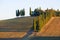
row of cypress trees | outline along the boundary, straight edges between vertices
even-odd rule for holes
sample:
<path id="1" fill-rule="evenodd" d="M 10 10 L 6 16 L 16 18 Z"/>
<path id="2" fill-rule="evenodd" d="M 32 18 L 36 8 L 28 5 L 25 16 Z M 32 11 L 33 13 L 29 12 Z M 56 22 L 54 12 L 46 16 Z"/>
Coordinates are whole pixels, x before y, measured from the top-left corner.
<path id="1" fill-rule="evenodd" d="M 34 19 L 35 20 L 33 26 L 34 25 L 34 30 L 37 31 L 41 30 L 41 29 L 50 20 L 51 17 L 57 17 L 57 16 L 60 16 L 60 11 L 59 10 L 56 11 L 56 10 L 53 9 L 47 9 L 44 11 L 40 9 L 36 9 L 34 11 L 31 11 L 31 8 L 30 8 L 30 16 L 36 16 L 36 17 L 39 16 L 40 19 L 37 20 L 37 18 Z M 37 20 L 37 21 L 36 20 Z M 38 25 L 37 24 L 38 24 Z M 39 26 L 39 27 L 38 27 Z"/>
<path id="2" fill-rule="evenodd" d="M 17 18 L 19 16 L 24 16 L 25 14 L 25 9 L 23 9 L 19 11 L 19 10 L 20 9 L 16 10 L 16 14 Z"/>

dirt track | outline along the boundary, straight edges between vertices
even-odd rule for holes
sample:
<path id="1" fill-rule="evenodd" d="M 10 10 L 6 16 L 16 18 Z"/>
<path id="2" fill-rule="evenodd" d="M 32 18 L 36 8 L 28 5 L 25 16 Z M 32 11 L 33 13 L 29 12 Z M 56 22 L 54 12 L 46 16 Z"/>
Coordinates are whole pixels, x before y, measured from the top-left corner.
<path id="1" fill-rule="evenodd" d="M 38 37 L 39 36 L 60 36 L 60 17 L 54 17 L 50 20 L 51 21 L 47 23 L 38 34 L 37 32 Z"/>

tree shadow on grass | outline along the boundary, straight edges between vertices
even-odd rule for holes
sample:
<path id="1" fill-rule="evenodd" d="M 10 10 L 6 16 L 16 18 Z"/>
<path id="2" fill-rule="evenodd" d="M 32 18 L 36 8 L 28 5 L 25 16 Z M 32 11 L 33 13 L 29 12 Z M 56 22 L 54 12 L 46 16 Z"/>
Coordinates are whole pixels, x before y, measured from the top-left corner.
<path id="1" fill-rule="evenodd" d="M 22 39 L 23 40 L 29 40 L 30 38 L 29 37 L 34 31 L 32 26 L 29 31 L 27 33 Z"/>

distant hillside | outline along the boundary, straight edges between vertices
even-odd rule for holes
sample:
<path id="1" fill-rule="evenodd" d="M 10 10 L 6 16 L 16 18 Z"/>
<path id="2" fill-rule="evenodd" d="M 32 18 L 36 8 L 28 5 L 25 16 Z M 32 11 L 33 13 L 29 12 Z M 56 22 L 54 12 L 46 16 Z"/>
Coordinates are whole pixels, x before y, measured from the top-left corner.
<path id="1" fill-rule="evenodd" d="M 15 18 L 6 20 L 0 21 L 0 31 L 4 31 L 2 32 L 7 31 L 23 31 L 21 32 L 26 31 L 27 31 L 32 27 L 33 21 L 33 17 L 18 17 L 20 18 Z"/>

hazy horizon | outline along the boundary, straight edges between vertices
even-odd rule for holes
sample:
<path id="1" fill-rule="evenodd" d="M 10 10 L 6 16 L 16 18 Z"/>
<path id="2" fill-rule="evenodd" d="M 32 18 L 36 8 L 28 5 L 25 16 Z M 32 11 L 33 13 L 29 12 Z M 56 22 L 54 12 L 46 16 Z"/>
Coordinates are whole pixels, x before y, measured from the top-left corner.
<path id="1" fill-rule="evenodd" d="M 26 15 L 24 16 L 29 16 L 29 9 L 31 6 L 32 11 L 33 10 L 36 8 L 42 7 L 40 8 L 44 10 L 48 8 L 50 9 L 51 8 L 56 9 L 54 10 L 60 9 L 59 3 L 60 5 L 60 0 L 0 0 L 0 20 L 8 19 L 16 17 L 15 14 L 17 13 L 15 13 L 17 9 L 21 10 L 21 9 L 25 8 L 26 13 L 25 11 Z"/>

